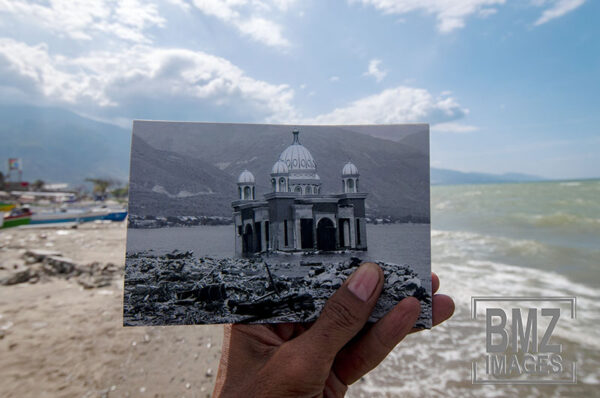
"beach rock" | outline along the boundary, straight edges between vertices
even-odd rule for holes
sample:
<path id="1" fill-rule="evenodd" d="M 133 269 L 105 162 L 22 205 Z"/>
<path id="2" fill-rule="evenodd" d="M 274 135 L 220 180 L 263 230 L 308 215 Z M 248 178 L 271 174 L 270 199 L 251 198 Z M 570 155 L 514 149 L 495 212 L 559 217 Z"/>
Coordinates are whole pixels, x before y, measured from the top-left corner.
<path id="1" fill-rule="evenodd" d="M 44 259 L 51 256 L 56 257 L 62 256 L 61 252 L 56 251 L 44 250 L 36 250 L 30 249 L 32 250 L 26 250 L 22 257 L 27 264 L 31 264 L 44 261 Z"/>
<path id="2" fill-rule="evenodd" d="M 70 274 L 75 272 L 79 268 L 77 264 L 72 260 L 68 258 L 57 256 L 51 255 L 53 256 L 46 256 L 43 261 L 45 265 L 49 266 L 49 269 L 58 274 Z"/>
<path id="3" fill-rule="evenodd" d="M 23 283 L 28 282 L 33 275 L 30 269 L 26 269 L 10 273 L 9 275 L 0 280 L 0 285 L 11 285 Z"/>

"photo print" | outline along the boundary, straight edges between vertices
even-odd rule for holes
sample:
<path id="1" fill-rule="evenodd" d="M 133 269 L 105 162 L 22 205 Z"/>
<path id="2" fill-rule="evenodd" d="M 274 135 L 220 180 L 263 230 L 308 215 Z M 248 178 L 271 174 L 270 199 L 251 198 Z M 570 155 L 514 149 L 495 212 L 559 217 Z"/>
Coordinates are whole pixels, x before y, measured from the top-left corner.
<path id="1" fill-rule="evenodd" d="M 371 261 L 381 265 L 385 276 L 384 289 L 369 321 L 376 321 L 404 297 L 413 296 L 421 301 L 421 312 L 416 327 L 431 328 L 430 200 L 429 191 L 429 126 L 425 124 L 397 125 L 321 126 L 135 121 L 133 127 L 124 300 L 124 322 L 125 326 L 195 324 L 308 322 L 316 320 L 326 301 L 362 262 Z"/>

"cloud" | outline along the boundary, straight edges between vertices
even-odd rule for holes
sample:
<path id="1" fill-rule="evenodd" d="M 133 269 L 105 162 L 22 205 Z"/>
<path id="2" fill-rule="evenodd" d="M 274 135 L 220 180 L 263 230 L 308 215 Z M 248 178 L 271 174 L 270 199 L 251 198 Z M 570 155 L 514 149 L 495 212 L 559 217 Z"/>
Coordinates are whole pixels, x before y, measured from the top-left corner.
<path id="1" fill-rule="evenodd" d="M 0 13 L 9 14 L 17 20 L 30 23 L 34 21 L 36 25 L 40 26 L 55 34 L 77 40 L 92 40 L 96 35 L 101 34 L 112 36 L 122 40 L 138 43 L 148 43 L 152 41 L 143 33 L 150 27 L 163 27 L 166 20 L 159 15 L 157 5 L 138 0 L 51 0 L 42 3 L 19 0 L 0 0 Z"/>
<path id="2" fill-rule="evenodd" d="M 584 4 L 586 0 L 556 0 L 552 2 L 552 6 L 544 11 L 540 17 L 535 21 L 534 25 L 538 26 L 560 17 L 574 10 Z"/>
<path id="3" fill-rule="evenodd" d="M 284 37 L 282 26 L 272 20 L 267 18 L 266 15 L 284 12 L 288 10 L 295 1 L 289 0 L 266 0 L 262 1 L 242 0 L 193 0 L 192 2 L 196 9 L 207 15 L 213 16 L 234 27 L 243 35 L 247 36 L 256 41 L 274 47 L 290 47 L 290 42 Z"/>
<path id="4" fill-rule="evenodd" d="M 432 132 L 449 133 L 459 133 L 457 134 L 474 132 L 479 130 L 478 126 L 467 125 L 459 123 L 453 122 L 444 122 L 442 123 L 438 123 L 431 126 Z"/>
<path id="5" fill-rule="evenodd" d="M 130 117 L 134 109 L 142 109 L 150 104 L 157 107 L 175 109 L 186 106 L 193 113 L 203 106 L 230 107 L 235 110 L 243 109 L 261 120 L 298 118 L 292 103 L 294 91 L 285 84 L 277 85 L 251 78 L 241 69 L 225 59 L 202 52 L 176 48 L 159 48 L 140 45 L 114 52 L 98 51 L 72 58 L 51 54 L 46 44 L 32 46 L 10 39 L 0 39 L 0 85 L 3 91 L 19 91 L 32 102 L 44 99 L 55 105 L 60 105 L 76 111 L 108 114 L 111 118 Z"/>
<path id="6" fill-rule="evenodd" d="M 387 71 L 379 69 L 379 67 L 382 61 L 378 59 L 372 59 L 369 63 L 367 72 L 364 73 L 365 76 L 370 76 L 374 77 L 377 82 L 381 82 L 385 77 L 387 75 Z"/>
<path id="7" fill-rule="evenodd" d="M 330 112 L 313 118 L 304 119 L 304 122 L 318 124 L 360 124 L 391 123 L 414 123 L 418 122 L 441 123 L 461 118 L 468 114 L 468 110 L 459 105 L 457 101 L 449 95 L 434 96 L 424 89 L 402 86 L 387 89 L 379 93 L 356 100 L 344 107 L 337 108 Z"/>
<path id="8" fill-rule="evenodd" d="M 236 26 L 242 33 L 250 37 L 254 40 L 273 47 L 287 47 L 291 44 L 283 35 L 281 31 L 282 30 L 281 26 L 267 19 L 259 17 L 253 17 L 249 19 L 239 21 Z"/>
<path id="9" fill-rule="evenodd" d="M 178 7 L 179 7 L 185 11 L 187 12 L 188 11 L 191 9 L 190 5 L 184 0 L 166 0 L 166 2 Z"/>
<path id="10" fill-rule="evenodd" d="M 445 33 L 464 27 L 466 19 L 472 15 L 477 14 L 483 16 L 490 15 L 494 9 L 489 7 L 505 4 L 505 0 L 395 0 L 348 0 L 352 3 L 358 1 L 365 5 L 372 6 L 386 14 L 405 14 L 413 12 L 423 12 L 435 16 L 438 22 L 437 27 L 440 32 Z"/>
<path id="11" fill-rule="evenodd" d="M 329 81 L 334 83 L 339 81 L 340 80 L 339 76 L 334 75 L 329 78 Z"/>
<path id="12" fill-rule="evenodd" d="M 385 14 L 403 15 L 413 12 L 422 12 L 436 17 L 438 30 L 442 33 L 448 33 L 465 26 L 467 18 L 475 15 L 481 18 L 486 18 L 496 13 L 497 7 L 505 4 L 507 0 L 348 0 L 349 4 L 359 2 L 364 5 L 371 6 Z M 587 0 L 531 0 L 531 5 L 540 6 L 550 5 L 533 24 L 537 26 L 563 16 L 584 4 Z"/>

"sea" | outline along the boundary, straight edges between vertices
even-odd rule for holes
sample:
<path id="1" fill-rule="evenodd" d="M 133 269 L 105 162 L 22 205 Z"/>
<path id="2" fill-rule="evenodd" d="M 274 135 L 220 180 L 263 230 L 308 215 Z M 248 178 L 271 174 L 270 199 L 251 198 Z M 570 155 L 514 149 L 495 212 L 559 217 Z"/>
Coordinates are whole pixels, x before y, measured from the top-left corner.
<path id="1" fill-rule="evenodd" d="M 456 304 L 455 314 L 449 321 L 432 329 L 408 336 L 379 367 L 351 387 L 349 397 L 507 397 L 511 396 L 534 397 L 600 397 L 600 180 L 579 181 L 476 185 L 434 186 L 431 191 L 432 229 L 432 268 L 441 278 L 440 292 L 452 296 Z M 484 319 L 471 320 L 471 298 L 481 296 L 543 297 L 576 297 L 576 319 L 571 319 L 567 312 L 563 312 L 550 341 L 562 345 L 563 358 L 576 361 L 576 384 L 472 384 L 472 363 L 484 359 L 486 338 Z"/>
<path id="2" fill-rule="evenodd" d="M 409 335 L 388 357 L 382 364 L 351 387 L 348 393 L 350 397 L 440 397 L 573 396 L 600 396 L 600 180 L 473 185 L 435 186 L 431 191 L 431 265 L 442 281 L 439 292 L 452 296 L 456 304 L 455 314 L 450 320 L 430 330 Z M 562 345 L 564 359 L 576 361 L 576 384 L 472 384 L 473 361 L 480 363 L 485 356 L 485 320 L 471 318 L 472 298 L 483 296 L 507 297 L 576 297 L 576 315 L 573 320 L 564 310 L 549 342 Z M 144 250 L 151 246 L 158 252 L 172 250 L 174 241 L 179 249 L 219 257 L 231 253 L 232 226 L 198 228 L 194 234 L 184 228 L 169 229 L 168 238 L 159 230 L 129 230 L 128 251 Z M 418 259 L 423 247 L 415 250 L 416 245 L 429 230 L 429 224 L 368 225 L 369 251 L 391 262 L 416 264 L 422 276 L 426 262 Z M 512 304 L 499 304 L 509 312 Z M 523 310 L 531 307 L 532 303 L 524 303 Z"/>

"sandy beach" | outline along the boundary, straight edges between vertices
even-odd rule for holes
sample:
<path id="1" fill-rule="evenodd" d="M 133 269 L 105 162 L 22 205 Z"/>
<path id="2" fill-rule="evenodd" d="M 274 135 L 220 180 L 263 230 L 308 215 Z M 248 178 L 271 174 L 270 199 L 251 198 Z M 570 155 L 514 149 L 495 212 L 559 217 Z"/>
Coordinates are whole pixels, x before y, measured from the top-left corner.
<path id="1" fill-rule="evenodd" d="M 222 326 L 134 327 L 123 328 L 122 322 L 123 272 L 125 253 L 125 223 L 99 224 L 82 224 L 76 229 L 13 229 L 0 232 L 0 280 L 31 265 L 25 264 L 23 256 L 28 249 L 40 249 L 57 252 L 84 268 L 95 262 L 105 265 L 110 263 L 116 266 L 117 271 L 106 286 L 86 289 L 75 277 L 51 275 L 21 283 L 0 287 L 0 382 L 3 397 L 206 397 L 212 392 L 222 340 Z"/>

